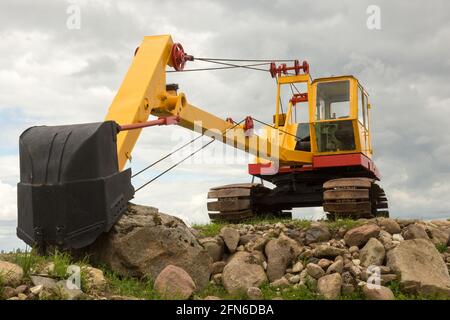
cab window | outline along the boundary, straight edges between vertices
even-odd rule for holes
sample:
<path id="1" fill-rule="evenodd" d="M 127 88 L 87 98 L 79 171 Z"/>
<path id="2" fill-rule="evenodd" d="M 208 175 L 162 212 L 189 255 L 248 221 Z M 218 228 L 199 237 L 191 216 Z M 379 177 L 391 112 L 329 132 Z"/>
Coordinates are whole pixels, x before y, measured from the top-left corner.
<path id="1" fill-rule="evenodd" d="M 317 84 L 316 107 L 316 119 L 319 120 L 344 119 L 350 117 L 350 84 L 348 80 L 340 81 L 319 83 Z"/>
<path id="2" fill-rule="evenodd" d="M 359 85 L 358 88 L 358 119 L 360 123 L 364 126 L 366 126 L 366 110 L 367 104 L 365 94 L 364 95 L 363 90 Z"/>

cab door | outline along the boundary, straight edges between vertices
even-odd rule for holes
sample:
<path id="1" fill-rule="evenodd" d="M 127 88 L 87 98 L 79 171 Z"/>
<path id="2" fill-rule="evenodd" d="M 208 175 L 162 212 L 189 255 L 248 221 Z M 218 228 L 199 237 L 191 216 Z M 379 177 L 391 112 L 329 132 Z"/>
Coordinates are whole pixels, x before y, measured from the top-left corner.
<path id="1" fill-rule="evenodd" d="M 361 151 L 368 156 L 372 155 L 371 154 L 370 136 L 369 132 L 370 126 L 369 124 L 368 97 L 364 89 L 358 83 L 358 129 L 360 137 Z"/>

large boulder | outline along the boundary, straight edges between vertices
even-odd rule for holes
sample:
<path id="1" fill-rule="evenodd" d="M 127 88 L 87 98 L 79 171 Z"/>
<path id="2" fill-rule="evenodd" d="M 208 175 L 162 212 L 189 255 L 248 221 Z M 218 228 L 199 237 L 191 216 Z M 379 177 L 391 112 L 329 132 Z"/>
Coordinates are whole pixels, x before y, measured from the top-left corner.
<path id="1" fill-rule="evenodd" d="M 357 227 L 350 230 L 345 234 L 344 239 L 346 243 L 349 247 L 352 246 L 356 246 L 360 247 L 364 245 L 370 238 L 379 236 L 380 231 L 380 227 L 375 224 L 367 224 Z"/>
<path id="2" fill-rule="evenodd" d="M 239 294 L 248 292 L 248 289 L 252 287 L 258 287 L 268 280 L 262 264 L 263 264 L 263 257 L 258 253 L 251 253 L 243 251 L 239 251 L 234 254 L 224 269 L 222 275 L 222 281 L 225 288 L 230 294 Z"/>
<path id="3" fill-rule="evenodd" d="M 313 256 L 317 258 L 326 258 L 324 257 L 330 258 L 334 258 L 347 252 L 345 249 L 339 248 L 325 244 L 321 244 L 323 245 L 318 245 L 313 251 Z"/>
<path id="4" fill-rule="evenodd" d="M 403 229 L 402 234 L 405 240 L 418 239 L 429 239 L 429 237 L 426 231 L 425 227 L 420 224 L 416 223 L 409 225 Z"/>
<path id="5" fill-rule="evenodd" d="M 362 291 L 364 295 L 367 300 L 395 300 L 395 297 L 391 289 L 387 287 L 383 286 L 373 285 L 367 285 L 367 284 L 363 286 Z"/>
<path id="6" fill-rule="evenodd" d="M 387 253 L 387 265 L 400 276 L 400 284 L 403 291 L 428 295 L 438 293 L 450 296 L 450 277 L 446 265 L 436 248 L 430 241 L 423 239 L 416 239 L 402 241 L 398 246 Z"/>
<path id="7" fill-rule="evenodd" d="M 224 242 L 222 238 L 218 236 L 214 237 L 208 237 L 202 238 L 198 240 L 202 246 L 206 249 L 209 254 L 214 262 L 222 260 L 222 259 L 224 252 Z"/>
<path id="8" fill-rule="evenodd" d="M 212 260 L 208 253 L 200 244 L 183 221 L 175 217 L 161 213 L 155 208 L 130 204 L 127 210 L 110 232 L 100 238 L 91 246 L 87 250 L 95 262 L 106 265 L 119 274 L 139 277 L 148 276 L 155 279 L 166 266 L 173 265 L 182 268 L 192 277 L 198 289 L 202 288 L 208 283 L 210 276 L 210 266 Z"/>
<path id="9" fill-rule="evenodd" d="M 317 287 L 317 291 L 327 299 L 331 300 L 335 300 L 339 298 L 341 293 L 342 279 L 341 275 L 338 273 L 334 273 L 332 274 L 326 275 L 322 277 L 318 280 Z"/>
<path id="10" fill-rule="evenodd" d="M 401 232 L 401 228 L 400 226 L 395 220 L 386 218 L 379 218 L 378 221 L 379 226 L 384 230 L 389 233 L 392 234 L 397 234 Z"/>
<path id="11" fill-rule="evenodd" d="M 267 263 L 267 275 L 270 282 L 272 282 L 282 277 L 285 273 L 287 266 L 300 254 L 301 250 L 301 246 L 294 240 L 288 237 L 283 234 L 281 234 L 279 238 L 270 240 L 266 245 L 265 250 L 266 255 L 268 260 Z"/>
<path id="12" fill-rule="evenodd" d="M 11 286 L 19 284 L 23 277 L 24 273 L 22 268 L 16 264 L 5 261 L 0 261 L 0 275 L 2 282 L 3 285 L 11 285 Z"/>
<path id="13" fill-rule="evenodd" d="M 192 279 L 188 273 L 181 268 L 173 265 L 167 265 L 161 272 L 157 277 L 154 284 L 155 291 L 162 297 L 166 299 L 184 300 L 189 298 L 192 294 L 195 291 L 196 287 Z"/>
<path id="14" fill-rule="evenodd" d="M 385 256 L 385 249 L 382 243 L 375 238 L 371 238 L 366 244 L 360 251 L 360 260 L 362 266 L 367 267 L 373 265 L 382 266 Z"/>
<path id="15" fill-rule="evenodd" d="M 239 231 L 234 228 L 226 226 L 221 229 L 220 234 L 220 235 L 223 239 L 230 253 L 234 253 L 239 243 L 240 237 Z"/>
<path id="16" fill-rule="evenodd" d="M 327 241 L 331 239 L 331 234 L 329 230 L 325 225 L 318 223 L 313 223 L 310 228 L 306 231 L 306 243 L 308 244 Z"/>
<path id="17" fill-rule="evenodd" d="M 431 241 L 435 244 L 447 245 L 449 243 L 450 239 L 450 229 L 439 227 L 433 224 L 430 224 L 427 228 L 428 233 L 431 237 Z"/>

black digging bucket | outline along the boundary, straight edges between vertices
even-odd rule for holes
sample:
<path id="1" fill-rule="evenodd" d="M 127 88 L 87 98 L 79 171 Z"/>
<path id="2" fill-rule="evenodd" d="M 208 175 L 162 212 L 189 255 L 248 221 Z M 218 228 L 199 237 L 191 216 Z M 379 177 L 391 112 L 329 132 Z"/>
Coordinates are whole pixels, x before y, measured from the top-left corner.
<path id="1" fill-rule="evenodd" d="M 116 140 L 118 125 L 112 121 L 105 122 L 58 126 L 42 126 L 32 127 L 23 132 L 20 138 L 20 181 L 18 185 L 18 219 L 17 236 L 31 246 L 37 247 L 42 251 L 51 246 L 61 249 L 79 249 L 92 243 L 103 233 L 109 231 L 125 210 L 128 202 L 134 195 L 134 189 L 131 183 L 131 169 L 119 172 L 118 165 Z"/>

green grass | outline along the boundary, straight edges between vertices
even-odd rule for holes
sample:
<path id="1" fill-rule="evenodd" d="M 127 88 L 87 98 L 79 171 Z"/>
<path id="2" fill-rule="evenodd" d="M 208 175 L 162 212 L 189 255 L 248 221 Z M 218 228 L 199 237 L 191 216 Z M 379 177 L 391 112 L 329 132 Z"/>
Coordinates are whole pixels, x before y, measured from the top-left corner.
<path id="1" fill-rule="evenodd" d="M 356 287 L 354 291 L 354 292 L 347 294 L 342 294 L 340 301 L 341 300 L 365 300 L 365 298 L 360 288 L 358 287 Z"/>
<path id="2" fill-rule="evenodd" d="M 53 275 L 59 278 L 65 278 L 67 274 L 67 268 L 72 264 L 72 260 L 71 256 L 66 253 L 62 253 L 58 251 L 54 251 L 50 256 L 50 261 L 54 263 L 54 266 Z"/>
<path id="3" fill-rule="evenodd" d="M 29 250 L 28 248 L 24 251 L 18 250 L 13 253 L 11 257 L 11 262 L 12 262 L 22 267 L 25 276 L 29 276 L 32 271 L 36 269 L 37 266 L 42 264 L 46 262 L 46 258 L 39 255 L 33 250 Z"/>
<path id="4" fill-rule="evenodd" d="M 234 295 L 229 294 L 225 289 L 223 286 L 211 283 L 208 283 L 201 291 L 197 292 L 194 296 L 195 299 L 201 298 L 202 299 L 208 296 L 214 296 L 227 300 L 242 300 L 247 298 L 245 293 L 244 292 Z"/>
<path id="5" fill-rule="evenodd" d="M 446 244 L 442 243 L 439 243 L 435 245 L 436 249 L 441 253 L 447 252 L 448 249 Z"/>
<path id="6" fill-rule="evenodd" d="M 282 223 L 286 225 L 292 225 L 297 228 L 305 229 L 310 227 L 312 222 L 311 220 L 299 219 L 290 220 L 284 219 L 279 219 L 272 217 L 266 217 L 262 216 L 262 217 L 255 218 L 244 221 L 242 224 L 251 225 L 255 226 L 272 224 L 273 225 L 277 223 Z M 206 224 L 195 224 L 191 227 L 199 231 L 200 235 L 207 237 L 212 237 L 220 234 L 220 230 L 224 227 L 232 224 L 224 222 L 213 222 Z M 240 225 L 235 225 L 238 227 Z"/>
<path id="7" fill-rule="evenodd" d="M 397 301 L 398 300 L 450 300 L 450 297 L 438 293 L 430 295 L 418 294 L 411 294 L 405 293 L 401 291 L 400 283 L 398 281 L 394 281 L 390 283 L 388 287 L 392 290 Z"/>
<path id="8" fill-rule="evenodd" d="M 297 289 L 291 286 L 284 288 L 275 288 L 267 284 L 263 284 L 261 288 L 263 299 L 267 300 L 271 300 L 275 298 L 281 298 L 284 300 L 320 300 L 324 299 L 322 296 L 314 292 L 310 287 L 306 286 L 299 286 Z"/>
<path id="9" fill-rule="evenodd" d="M 205 237 L 212 237 L 218 235 L 223 227 L 227 225 L 226 223 L 221 223 L 215 222 L 207 224 L 200 225 L 202 224 L 196 224 L 191 227 L 199 231 L 200 235 L 204 236 Z"/>
<path id="10" fill-rule="evenodd" d="M 121 276 L 109 270 L 104 270 L 104 274 L 107 281 L 107 290 L 110 295 L 117 295 L 147 299 L 155 300 L 160 298 L 154 289 L 153 280 L 144 278 L 143 279 L 139 279 L 128 276 Z"/>
<path id="11" fill-rule="evenodd" d="M 364 223 L 358 220 L 354 220 L 347 218 L 343 218 L 345 219 L 338 219 L 334 221 L 331 221 L 327 222 L 327 225 L 330 230 L 334 232 L 340 230 L 338 229 L 343 228 L 347 230 L 357 227 L 363 224 Z"/>
<path id="12" fill-rule="evenodd" d="M 312 220 L 300 219 L 286 220 L 288 219 L 278 219 L 274 217 L 266 217 L 262 216 L 262 217 L 255 218 L 244 221 L 242 224 L 253 225 L 253 226 L 264 225 L 273 225 L 277 223 L 282 223 L 288 226 L 293 226 L 298 229 L 308 229 L 311 225 L 313 221 Z M 218 235 L 223 227 L 231 224 L 224 222 L 214 222 L 207 224 L 196 224 L 192 226 L 194 229 L 198 230 L 201 236 L 208 237 L 212 237 Z M 361 225 L 365 222 L 360 221 L 347 218 L 339 219 L 333 221 L 326 221 L 325 223 L 332 232 L 336 232 L 341 228 L 348 230 Z M 240 225 L 235 225 L 238 227 Z"/>

